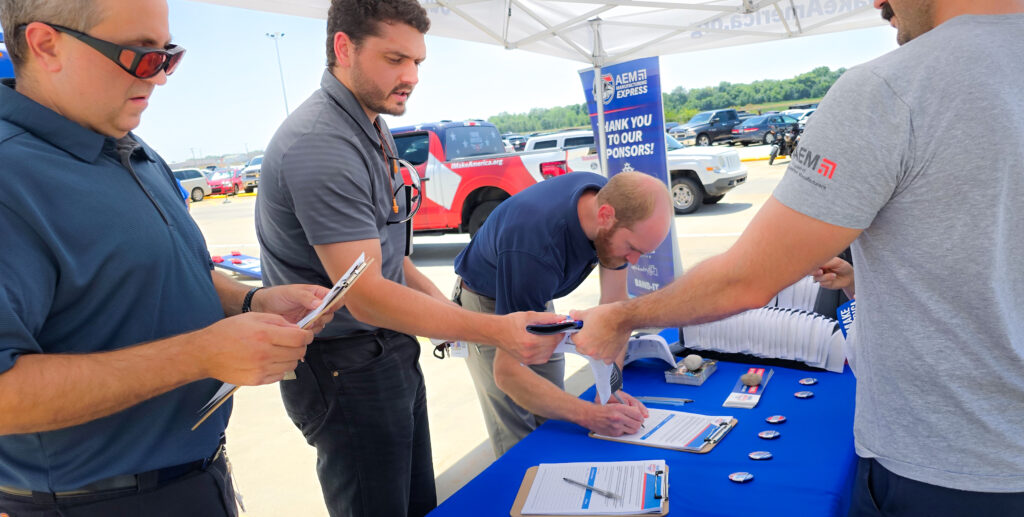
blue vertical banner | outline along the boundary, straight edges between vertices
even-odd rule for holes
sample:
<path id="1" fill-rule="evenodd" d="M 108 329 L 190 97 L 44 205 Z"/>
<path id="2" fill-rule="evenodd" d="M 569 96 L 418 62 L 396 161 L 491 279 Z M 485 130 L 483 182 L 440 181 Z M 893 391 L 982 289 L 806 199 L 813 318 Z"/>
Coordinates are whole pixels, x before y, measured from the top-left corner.
<path id="1" fill-rule="evenodd" d="M 607 176 L 611 177 L 619 172 L 638 171 L 653 176 L 669 187 L 670 183 L 667 167 L 666 147 L 659 61 L 656 56 L 606 66 L 600 70 L 602 91 L 595 91 L 595 69 L 582 70 L 580 75 L 595 136 L 600 135 L 596 98 L 603 102 L 606 137 Z M 654 252 L 641 257 L 637 264 L 630 265 L 628 273 L 628 288 L 630 296 L 639 296 L 659 289 L 671 283 L 682 271 L 674 223 L 668 237 Z"/>
<path id="2" fill-rule="evenodd" d="M 14 77 L 13 67 L 4 43 L 4 37 L 2 32 L 0 32 L 0 78 L 7 78 Z"/>

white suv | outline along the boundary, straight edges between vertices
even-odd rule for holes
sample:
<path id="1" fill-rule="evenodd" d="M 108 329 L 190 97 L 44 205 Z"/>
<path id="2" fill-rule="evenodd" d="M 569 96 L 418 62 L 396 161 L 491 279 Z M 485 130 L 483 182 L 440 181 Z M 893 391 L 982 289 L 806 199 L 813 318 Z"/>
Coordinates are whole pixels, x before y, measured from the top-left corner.
<path id="1" fill-rule="evenodd" d="M 694 212 L 704 204 L 714 204 L 721 200 L 727 192 L 746 181 L 748 172 L 743 166 L 737 151 L 719 147 L 685 147 L 670 135 L 666 134 L 666 156 L 671 185 L 670 189 L 674 208 L 677 214 L 686 214 Z M 585 156 L 569 159 L 568 168 L 572 171 L 588 171 L 600 173 L 600 165 L 597 153 L 591 153 Z"/>
<path id="2" fill-rule="evenodd" d="M 595 141 L 592 130 L 575 130 L 530 137 L 526 142 L 524 151 L 529 151 L 547 149 L 563 149 L 587 146 L 593 146 Z"/>

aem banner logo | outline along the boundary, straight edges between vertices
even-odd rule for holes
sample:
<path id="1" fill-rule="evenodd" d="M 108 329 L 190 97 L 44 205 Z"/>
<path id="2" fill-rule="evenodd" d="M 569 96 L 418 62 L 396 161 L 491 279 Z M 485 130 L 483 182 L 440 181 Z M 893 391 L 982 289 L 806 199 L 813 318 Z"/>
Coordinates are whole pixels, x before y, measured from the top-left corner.
<path id="1" fill-rule="evenodd" d="M 817 173 L 831 180 L 838 165 L 834 162 L 826 158 L 822 158 L 820 154 L 816 154 L 804 147 L 797 147 L 795 161 L 809 169 L 816 169 Z"/>
<path id="2" fill-rule="evenodd" d="M 614 97 L 615 93 L 615 83 L 611 74 L 603 74 L 601 77 L 601 85 L 602 91 L 600 96 L 602 99 L 604 105 L 608 105 Z M 599 97 L 595 83 L 595 88 L 592 89 L 592 93 L 595 99 Z"/>
<path id="3" fill-rule="evenodd" d="M 817 172 L 828 179 L 832 179 L 834 173 L 837 166 L 835 162 L 827 159 L 822 159 L 821 165 L 818 169 Z"/>

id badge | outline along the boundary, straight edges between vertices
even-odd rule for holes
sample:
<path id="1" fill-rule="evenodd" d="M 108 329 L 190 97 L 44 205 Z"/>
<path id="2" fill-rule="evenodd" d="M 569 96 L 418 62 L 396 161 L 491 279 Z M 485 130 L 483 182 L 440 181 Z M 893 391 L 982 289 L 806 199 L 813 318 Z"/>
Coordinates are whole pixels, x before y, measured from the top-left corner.
<path id="1" fill-rule="evenodd" d="M 468 358 L 469 352 L 468 346 L 465 342 L 457 341 L 450 344 L 450 356 L 457 358 Z"/>

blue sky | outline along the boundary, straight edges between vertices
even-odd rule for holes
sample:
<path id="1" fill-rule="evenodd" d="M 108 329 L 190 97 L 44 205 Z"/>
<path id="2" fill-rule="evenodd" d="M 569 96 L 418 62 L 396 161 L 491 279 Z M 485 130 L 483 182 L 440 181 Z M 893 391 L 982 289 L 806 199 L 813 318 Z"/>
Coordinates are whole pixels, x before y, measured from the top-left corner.
<path id="1" fill-rule="evenodd" d="M 171 33 L 175 42 L 188 48 L 182 64 L 166 85 L 158 88 L 136 132 L 172 163 L 190 158 L 263 149 L 285 116 L 281 82 L 273 40 L 264 35 L 268 32 L 286 33 L 279 43 L 289 108 L 294 109 L 318 88 L 325 62 L 325 21 L 180 0 L 169 0 Z M 485 118 L 503 112 L 523 112 L 533 108 L 582 103 L 584 99 L 578 75 L 583 63 L 520 51 L 509 51 L 495 46 L 427 36 L 428 57 L 421 67 L 420 82 L 410 99 L 405 116 L 388 121 L 393 127 L 443 119 Z M 848 67 L 870 60 L 896 48 L 895 31 L 887 26 L 876 28 L 661 57 L 662 86 L 666 92 L 676 87 L 695 88 L 727 81 L 735 83 L 791 77 L 819 66 Z"/>

